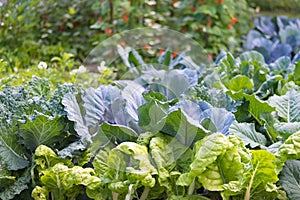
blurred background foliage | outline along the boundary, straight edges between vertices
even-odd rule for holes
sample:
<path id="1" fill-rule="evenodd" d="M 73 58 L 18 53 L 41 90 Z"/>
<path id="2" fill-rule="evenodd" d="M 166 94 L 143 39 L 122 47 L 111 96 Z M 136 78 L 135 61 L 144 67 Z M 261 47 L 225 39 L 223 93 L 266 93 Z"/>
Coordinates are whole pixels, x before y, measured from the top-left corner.
<path id="1" fill-rule="evenodd" d="M 286 11 L 297 10 L 300 0 L 292 0 L 288 1 L 272 0 L 259 1 L 255 0 L 150 0 L 65 0 L 58 1 L 53 0 L 0 0 L 0 85 L 9 84 L 14 85 L 28 79 L 34 74 L 52 79 L 56 83 L 68 81 L 75 81 L 81 64 L 90 51 L 104 40 L 114 34 L 127 30 L 140 27 L 168 28 L 191 35 L 203 48 L 209 59 L 215 59 L 221 50 L 227 50 L 233 53 L 238 53 L 242 51 L 243 38 L 253 26 L 253 20 L 255 16 L 255 10 L 265 11 L 277 9 Z M 101 83 L 109 83 L 118 69 L 105 69 L 98 78 Z M 45 62 L 47 67 L 39 67 L 41 62 Z"/>
<path id="2" fill-rule="evenodd" d="M 299 11 L 300 9 L 300 0 L 247 0 L 249 6 L 256 8 L 259 10 L 261 15 L 273 15 L 271 16 L 278 15 L 285 15 L 291 17 L 299 17 L 300 15 Z"/>
<path id="3" fill-rule="evenodd" d="M 2 0 L 0 8 L 0 57 L 6 62 L 8 67 L 7 72 L 16 71 L 16 68 L 27 68 L 31 66 L 36 65 L 42 60 L 52 65 L 51 59 L 54 57 L 62 57 L 62 53 L 70 53 L 74 55 L 74 60 L 75 64 L 80 63 L 87 55 L 91 49 L 113 34 L 126 30 L 139 27 L 152 27 L 156 28 L 165 27 L 190 34 L 195 39 L 206 49 L 208 54 L 217 54 L 221 49 L 228 50 L 238 50 L 241 36 L 245 34 L 249 28 L 249 19 L 251 11 L 248 7 L 245 0 L 236 1 L 232 0 L 186 0 L 182 1 L 166 0 L 133 0 L 63 0 L 59 1 L 51 0 L 25 0 L 21 1 L 15 0 L 6 1 Z"/>

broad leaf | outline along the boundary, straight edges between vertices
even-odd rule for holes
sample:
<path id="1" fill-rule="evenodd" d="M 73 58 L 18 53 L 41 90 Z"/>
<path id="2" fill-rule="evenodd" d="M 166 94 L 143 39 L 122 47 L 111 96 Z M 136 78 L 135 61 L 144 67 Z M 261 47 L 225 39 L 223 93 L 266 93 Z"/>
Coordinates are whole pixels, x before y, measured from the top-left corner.
<path id="1" fill-rule="evenodd" d="M 291 90 L 282 96 L 279 96 L 275 95 L 268 99 L 270 100 L 268 101 L 271 106 L 275 107 L 277 112 L 279 113 L 277 114 L 287 122 L 300 122 L 300 100 L 299 102 L 300 97 L 300 93 L 299 91 Z"/>
<path id="2" fill-rule="evenodd" d="M 288 137 L 297 132 L 300 131 L 300 122 L 293 122 L 291 123 L 278 123 L 274 124 L 274 128 L 278 134 L 279 135 L 281 136 L 283 141 L 287 139 Z"/>
<path id="3" fill-rule="evenodd" d="M 238 123 L 236 122 L 232 124 L 229 129 L 230 134 L 235 135 L 242 139 L 245 145 L 249 145 L 252 148 L 259 147 L 257 146 L 263 147 L 266 145 L 267 141 L 264 135 L 260 133 L 255 130 L 255 124 L 251 123 L 252 124 L 246 123 Z"/>
<path id="4" fill-rule="evenodd" d="M 33 150 L 38 146 L 42 144 L 49 145 L 51 145 L 58 141 L 59 137 L 63 136 L 62 132 L 64 128 L 64 124 L 61 117 L 54 117 L 54 118 L 40 114 L 36 118 L 32 120 L 28 119 L 27 120 L 25 124 L 20 124 L 20 134 L 23 139 L 24 139 L 24 143 L 29 149 Z"/>
<path id="5" fill-rule="evenodd" d="M 146 103 L 138 108 L 139 116 L 139 126 L 141 126 L 144 130 L 153 132 L 161 130 L 162 127 L 161 126 L 160 127 L 158 122 L 167 115 L 167 112 L 169 108 L 169 105 L 166 103 L 154 98 L 150 98 L 147 103 Z"/>
<path id="6" fill-rule="evenodd" d="M 293 65 L 291 65 L 291 61 L 289 57 L 282 57 L 278 59 L 275 62 L 270 64 L 269 66 L 271 74 L 278 75 L 282 75 L 286 80 L 288 77 L 288 75 L 293 73 L 294 71 L 295 66 Z"/>
<path id="7" fill-rule="evenodd" d="M 138 135 L 134 130 L 129 127 L 121 125 L 110 124 L 106 123 L 102 123 L 99 128 L 99 130 L 97 134 L 102 134 L 107 135 L 105 136 L 109 138 L 112 136 L 116 139 L 115 143 L 121 143 L 127 141 L 136 141 Z"/>
<path id="8" fill-rule="evenodd" d="M 213 132 L 219 132 L 224 134 L 225 135 L 229 135 L 229 128 L 232 123 L 235 119 L 234 115 L 223 108 L 211 108 L 205 110 L 201 113 L 200 114 L 199 120 L 202 125 L 207 129 L 212 131 Z M 208 121 L 204 121 L 207 119 L 208 119 Z M 211 130 L 209 127 L 213 128 Z M 212 130 L 214 129 L 215 127 L 215 130 Z"/>
<path id="9" fill-rule="evenodd" d="M 67 116 L 69 120 L 75 123 L 74 128 L 77 133 L 81 138 L 81 139 L 89 141 L 91 140 L 91 136 L 89 132 L 88 128 L 85 121 L 84 114 L 80 105 L 81 102 L 78 102 L 75 95 L 70 93 L 66 95 L 65 95 L 62 101 L 62 103 L 65 107 L 65 111 L 67 112 Z"/>
<path id="10" fill-rule="evenodd" d="M 211 89 L 207 87 L 200 85 L 190 89 L 184 97 L 188 99 L 195 100 L 201 100 L 206 102 L 210 104 L 214 107 L 220 108 L 224 108 L 230 112 L 236 112 L 237 108 L 241 103 L 241 101 L 236 101 L 232 99 L 229 95 L 218 89 L 214 88 Z"/>
<path id="11" fill-rule="evenodd" d="M 199 121 L 194 119 L 190 117 L 184 112 L 180 109 L 171 112 L 164 118 L 158 123 L 163 127 L 161 131 L 161 132 L 173 136 L 177 138 L 179 142 L 186 146 L 191 146 L 196 141 L 203 138 L 208 132 L 206 129 L 204 129 L 202 125 L 200 125 Z"/>
<path id="12" fill-rule="evenodd" d="M 275 155 L 267 151 L 263 150 L 251 150 L 252 155 L 251 168 L 246 174 L 246 186 L 245 199 L 249 199 L 253 198 L 255 199 L 262 198 L 266 198 L 271 199 L 277 197 L 277 189 L 275 184 L 278 180 L 276 170 L 275 159 Z"/>
<path id="13" fill-rule="evenodd" d="M 279 183 L 284 189 L 287 193 L 288 196 L 290 200 L 296 200 L 300 199 L 300 161 L 296 160 L 288 160 L 290 161 L 286 161 L 282 171 L 281 172 L 279 178 Z"/>
<path id="14" fill-rule="evenodd" d="M 183 112 L 187 114 L 187 116 L 197 121 L 206 129 L 211 131 L 212 132 L 220 132 L 226 135 L 228 135 L 228 129 L 231 124 L 234 120 L 234 115 L 223 108 L 215 108 L 206 102 L 202 101 L 193 101 L 183 100 L 185 101 L 180 101 L 172 107 L 171 106 L 170 111 L 175 110 L 179 108 L 182 109 Z"/>
<path id="15" fill-rule="evenodd" d="M 0 122 L 0 165 L 5 168 L 9 170 L 17 170 L 22 169 L 28 166 L 29 163 L 24 154 L 25 151 L 23 147 L 19 144 L 17 136 L 15 135 L 11 129 L 11 128 L 6 127 L 2 124 Z"/>
<path id="16" fill-rule="evenodd" d="M 255 27 L 264 34 L 266 34 L 272 36 L 277 34 L 276 26 L 275 25 L 270 17 L 259 17 L 261 18 L 256 18 L 254 22 Z"/>
<path id="17" fill-rule="evenodd" d="M 253 86 L 253 84 L 250 78 L 244 75 L 238 75 L 236 76 L 232 79 L 231 79 L 229 87 L 230 90 L 237 92 L 241 90 L 247 89 L 248 90 L 252 90 Z"/>
<path id="18" fill-rule="evenodd" d="M 170 49 L 169 51 L 168 49 L 159 57 L 158 62 L 159 64 L 158 69 L 163 69 L 167 70 L 169 69 L 169 65 L 172 63 L 170 63 L 172 60 Z"/>
<path id="19" fill-rule="evenodd" d="M 241 92 L 237 93 L 228 92 L 229 95 L 235 100 L 240 100 L 244 98 L 245 98 L 246 101 L 249 101 L 249 106 L 248 111 L 262 126 L 263 122 L 263 119 L 261 119 L 261 115 L 264 113 L 270 113 L 276 110 L 271 106 L 270 106 L 268 102 L 260 100 L 257 96 L 253 94 L 251 95 L 246 94 Z"/>
<path id="20" fill-rule="evenodd" d="M 164 75 L 164 76 L 161 81 L 155 77 L 151 77 L 157 81 L 151 85 L 151 90 L 154 91 L 162 93 L 169 100 L 177 99 L 178 98 L 187 91 L 187 89 L 191 87 L 196 85 L 198 83 L 198 79 L 200 76 L 196 70 L 184 69 L 186 70 L 173 70 Z"/>
<path id="21" fill-rule="evenodd" d="M 142 71 L 146 69 L 146 66 L 142 58 L 136 50 L 132 49 L 131 48 L 131 52 L 130 50 L 128 57 L 128 60 L 130 63 L 131 64 L 138 69 L 140 70 L 138 71 Z"/>

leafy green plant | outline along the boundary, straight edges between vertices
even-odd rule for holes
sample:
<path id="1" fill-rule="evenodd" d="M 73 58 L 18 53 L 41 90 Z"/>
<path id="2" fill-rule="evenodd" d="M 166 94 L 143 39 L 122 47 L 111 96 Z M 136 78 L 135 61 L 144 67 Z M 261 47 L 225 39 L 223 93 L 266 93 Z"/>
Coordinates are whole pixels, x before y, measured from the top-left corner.
<path id="1" fill-rule="evenodd" d="M 14 0 L 2 4 L 0 7 L 1 16 L 0 14 L 0 58 L 6 61 L 10 71 L 15 72 L 21 68 L 26 68 L 37 65 L 40 60 L 48 62 L 52 59 L 56 65 L 68 69 L 74 66 L 69 62 L 65 62 L 64 56 L 74 54 L 73 62 L 78 66 L 88 55 L 91 50 L 113 34 L 128 30 L 135 28 L 146 27 L 164 27 L 191 34 L 194 39 L 198 41 L 207 52 L 211 59 L 212 54 L 217 55 L 221 49 L 233 51 L 240 51 L 241 36 L 246 34 L 249 26 L 249 15 L 251 15 L 251 10 L 247 5 L 245 0 L 237 1 L 230 0 L 218 1 L 214 0 L 202 1 L 193 0 L 177 1 L 170 0 L 164 1 L 117 1 L 111 0 L 99 1 L 79 0 L 73 1 L 67 0 L 62 2 L 58 2 L 54 0 L 48 0 L 41 2 L 37 0 L 26 0 L 21 2 Z M 145 43 L 145 49 L 151 46 Z"/>
<path id="2" fill-rule="evenodd" d="M 0 193 L 1 199 L 9 199 L 18 198 L 18 195 L 25 190 L 30 191 L 30 184 L 31 178 L 29 172 L 32 164 L 31 157 L 36 147 L 42 144 L 47 144 L 56 148 L 62 148 L 76 138 L 76 134 L 72 133 L 72 125 L 66 120 L 65 115 L 61 101 L 62 96 L 69 92 L 74 92 L 78 89 L 75 86 L 70 84 L 58 85 L 56 89 L 51 90 L 49 80 L 35 77 L 32 81 L 23 86 L 13 86 L 15 87 L 6 86 L 0 93 L 0 105 L 1 109 L 0 120 L 0 149 L 1 147 L 0 162 L 1 168 L 6 175 L 2 178 L 11 179 L 7 184 L 3 186 Z"/>
<path id="3" fill-rule="evenodd" d="M 48 147 L 43 145 L 37 147 L 35 151 L 34 158 L 36 163 L 35 168 L 37 171 L 40 180 L 39 180 L 43 187 L 37 186 L 33 189 L 32 193 L 32 197 L 37 200 L 42 199 L 46 200 L 49 196 L 50 199 L 75 199 L 81 193 L 83 193 L 82 186 L 87 186 L 87 190 L 93 190 L 101 185 L 101 180 L 94 175 L 95 173 L 93 169 L 89 168 L 83 168 L 79 166 L 74 166 L 70 160 L 66 159 L 62 159 L 57 156 L 55 152 Z"/>
<path id="4" fill-rule="evenodd" d="M 0 156 L 1 168 L 0 173 L 4 183 L 0 191 L 0 197 L 6 199 L 20 198 L 30 193 L 33 199 L 74 199 L 86 196 L 93 199 L 205 199 L 297 199 L 297 192 L 294 192 L 295 177 L 297 177 L 297 161 L 300 157 L 299 138 L 300 138 L 298 97 L 299 93 L 299 81 L 297 76 L 291 76 L 298 68 L 298 63 L 293 63 L 287 58 L 281 58 L 272 64 L 266 64 L 261 54 L 254 52 L 246 52 L 235 58 L 229 52 L 204 70 L 190 61 L 182 54 L 173 59 L 170 54 L 165 54 L 165 59 L 160 58 L 158 62 L 161 68 L 157 69 L 143 61 L 141 56 L 136 51 L 124 57 L 128 68 L 136 68 L 138 76 L 132 80 L 119 80 L 109 85 L 101 85 L 97 88 L 79 89 L 73 85 L 60 85 L 53 91 L 47 79 L 35 78 L 23 87 L 7 87 L 0 93 L 1 119 Z M 142 68 L 136 63 L 144 63 Z"/>

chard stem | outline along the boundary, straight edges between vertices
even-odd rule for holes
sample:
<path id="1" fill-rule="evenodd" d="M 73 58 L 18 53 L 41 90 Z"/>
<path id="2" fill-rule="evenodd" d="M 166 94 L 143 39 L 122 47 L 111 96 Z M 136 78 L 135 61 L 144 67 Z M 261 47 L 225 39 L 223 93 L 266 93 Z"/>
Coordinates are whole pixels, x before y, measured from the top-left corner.
<path id="1" fill-rule="evenodd" d="M 252 175 L 248 186 L 244 197 L 244 200 L 250 200 L 251 194 L 251 190 L 254 180 L 254 176 L 255 176 L 258 169 L 259 163 L 258 163 L 254 170 Z"/>
<path id="2" fill-rule="evenodd" d="M 118 200 L 118 193 L 114 192 L 112 192 L 112 194 L 113 200 Z"/>
<path id="3" fill-rule="evenodd" d="M 192 195 L 194 193 L 195 185 L 195 178 L 192 183 L 190 185 L 188 191 L 188 195 Z"/>
<path id="4" fill-rule="evenodd" d="M 140 200 L 146 200 L 149 193 L 150 189 L 149 187 L 145 187 L 143 192 L 140 198 Z"/>

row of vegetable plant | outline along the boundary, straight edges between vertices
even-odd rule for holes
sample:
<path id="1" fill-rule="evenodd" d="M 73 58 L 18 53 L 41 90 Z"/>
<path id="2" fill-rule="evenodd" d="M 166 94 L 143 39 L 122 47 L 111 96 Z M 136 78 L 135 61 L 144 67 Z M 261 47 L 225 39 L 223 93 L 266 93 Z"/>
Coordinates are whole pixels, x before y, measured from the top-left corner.
<path id="1" fill-rule="evenodd" d="M 0 199 L 7 199 L 134 199 L 296 199 L 300 197 L 298 180 L 300 151 L 299 145 L 300 135 L 300 106 L 298 101 L 300 94 L 300 63 L 292 60 L 288 57 L 282 57 L 271 63 L 266 63 L 262 54 L 254 51 L 245 52 L 236 57 L 229 53 L 222 53 L 211 66 L 196 65 L 183 52 L 174 58 L 167 49 L 159 58 L 156 66 L 145 63 L 134 49 L 125 56 L 128 67 L 136 69 L 138 76 L 132 80 L 119 80 L 107 85 L 101 85 L 97 88 L 84 89 L 77 85 L 66 83 L 53 88 L 48 79 L 35 77 L 27 83 L 20 86 L 6 86 L 0 93 L 0 124 Z"/>
<path id="2" fill-rule="evenodd" d="M 300 34 L 300 22 L 298 18 L 289 18 L 285 16 L 278 16 L 274 17 L 259 17 L 255 19 L 254 24 L 254 29 L 249 32 L 244 43 L 244 48 L 247 50 L 255 50 L 260 52 L 268 63 L 273 62 L 279 58 L 283 56 L 287 56 L 292 57 L 294 62 L 299 60 Z"/>

